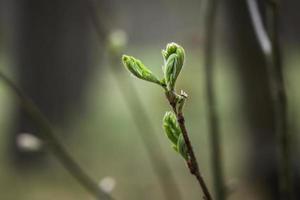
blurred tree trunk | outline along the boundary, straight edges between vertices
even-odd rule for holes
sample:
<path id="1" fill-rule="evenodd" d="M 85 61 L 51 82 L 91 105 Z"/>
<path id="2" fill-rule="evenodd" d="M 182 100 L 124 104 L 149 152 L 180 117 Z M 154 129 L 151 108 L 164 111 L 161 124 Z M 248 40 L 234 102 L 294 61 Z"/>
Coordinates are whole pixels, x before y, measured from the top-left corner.
<path id="1" fill-rule="evenodd" d="M 90 52 L 91 48 L 90 33 L 91 30 L 85 2 L 81 0 L 53 0 L 49 1 L 43 0 L 23 0 L 14 2 L 14 9 L 16 10 L 14 34 L 13 38 L 15 51 L 14 58 L 19 79 L 19 84 L 46 116 L 55 125 L 62 125 L 66 120 L 66 112 L 80 103 L 82 93 L 88 78 L 88 74 L 91 63 Z M 24 151 L 17 146 L 16 141 L 16 137 L 22 132 L 36 134 L 35 126 L 22 109 L 20 109 L 13 136 L 13 149 L 16 161 L 22 161 L 29 162 L 39 157 L 40 152 L 32 153 Z"/>
<path id="2" fill-rule="evenodd" d="M 257 186 L 271 196 L 270 198 L 274 200 L 279 197 L 278 188 L 278 184 L 276 154 L 276 138 L 274 130 L 274 121 L 272 107 L 271 95 L 269 89 L 268 77 L 265 64 L 265 60 L 255 35 L 245 1 L 233 0 L 229 0 L 226 5 L 227 7 L 227 13 L 229 20 L 229 26 L 228 30 L 232 52 L 232 56 L 234 57 L 235 65 L 241 86 L 241 100 L 243 105 L 244 111 L 248 126 L 248 133 L 250 140 L 250 157 L 249 164 L 250 170 L 249 177 L 249 181 L 253 186 Z"/>

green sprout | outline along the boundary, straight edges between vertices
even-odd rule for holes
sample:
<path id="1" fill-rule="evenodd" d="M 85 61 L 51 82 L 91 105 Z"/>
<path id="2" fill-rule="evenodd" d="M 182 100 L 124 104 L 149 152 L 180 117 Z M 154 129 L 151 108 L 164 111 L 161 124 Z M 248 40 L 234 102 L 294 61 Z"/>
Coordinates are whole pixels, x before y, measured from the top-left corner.
<path id="1" fill-rule="evenodd" d="M 164 58 L 164 66 L 163 64 L 164 77 L 169 91 L 170 90 L 174 90 L 176 80 L 183 66 L 184 62 L 185 53 L 183 48 L 177 44 L 175 43 L 171 43 L 167 45 L 166 50 L 162 50 L 162 54 Z"/>
<path id="2" fill-rule="evenodd" d="M 147 67 L 139 60 L 131 56 L 123 55 L 122 58 L 123 63 L 126 68 L 135 76 L 138 78 L 151 82 L 161 85 L 162 85 L 162 83 Z"/>
<path id="3" fill-rule="evenodd" d="M 172 143 L 172 146 L 174 150 L 182 155 L 185 160 L 189 159 L 188 158 L 187 148 L 182 135 L 182 132 L 177 121 L 176 115 L 173 112 L 169 111 L 167 112 L 166 112 L 164 117 L 163 120 L 163 127 L 166 134 L 169 139 Z"/>
<path id="4" fill-rule="evenodd" d="M 166 45 L 166 49 L 162 51 L 164 62 L 162 70 L 165 77 L 160 80 L 139 60 L 131 56 L 125 55 L 122 56 L 122 60 L 124 65 L 126 69 L 130 72 L 136 77 L 140 79 L 155 83 L 161 86 L 165 89 L 167 97 L 170 101 L 174 105 L 180 110 L 182 110 L 183 104 L 186 97 L 182 94 L 178 95 L 174 90 L 175 84 L 178 76 L 182 68 L 184 63 L 184 59 L 185 55 L 184 50 L 181 46 L 175 43 L 170 43 Z M 177 152 L 182 155 L 185 160 L 188 160 L 188 154 L 186 150 L 187 148 L 182 135 L 182 132 L 177 121 L 177 118 L 174 112 L 168 111 L 165 115 L 163 119 L 163 127 L 167 136 L 171 142 L 173 149 Z"/>
<path id="5" fill-rule="evenodd" d="M 212 200 L 212 198 L 205 182 L 200 173 L 196 157 L 194 153 L 193 148 L 190 141 L 187 130 L 185 126 L 185 122 L 183 114 L 183 109 L 185 102 L 187 98 L 187 94 L 183 91 L 179 94 L 176 93 L 175 87 L 176 81 L 182 69 L 184 63 L 185 53 L 184 49 L 179 45 L 175 43 L 171 43 L 167 44 L 166 49 L 162 50 L 162 54 L 164 61 L 162 69 L 163 71 L 163 78 L 160 79 L 153 74 L 141 61 L 131 56 L 123 55 L 122 60 L 125 68 L 135 76 L 140 79 L 155 83 L 159 85 L 164 89 L 166 97 L 169 102 L 170 106 L 172 107 L 172 111 L 167 111 L 163 119 L 163 128 L 166 135 L 172 144 L 173 149 L 178 153 L 184 158 L 189 169 L 191 174 L 195 176 L 204 194 L 204 198 L 207 200 Z"/>

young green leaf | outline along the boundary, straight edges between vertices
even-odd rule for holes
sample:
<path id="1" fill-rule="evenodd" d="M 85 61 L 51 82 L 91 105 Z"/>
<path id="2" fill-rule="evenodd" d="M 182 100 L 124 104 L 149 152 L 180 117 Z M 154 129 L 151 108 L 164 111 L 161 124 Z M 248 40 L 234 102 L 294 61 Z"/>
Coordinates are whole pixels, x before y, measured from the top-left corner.
<path id="1" fill-rule="evenodd" d="M 123 55 L 122 58 L 123 63 L 126 68 L 129 71 L 135 76 L 138 78 L 151 82 L 161 85 L 163 84 L 161 82 L 141 61 L 131 56 Z"/>
<path id="2" fill-rule="evenodd" d="M 165 63 L 165 65 L 164 69 L 165 69 L 164 74 L 165 82 L 166 80 L 168 90 L 173 90 L 175 85 L 176 79 L 176 71 L 177 59 L 177 55 L 175 54 L 171 54 L 173 55 L 170 55 Z"/>

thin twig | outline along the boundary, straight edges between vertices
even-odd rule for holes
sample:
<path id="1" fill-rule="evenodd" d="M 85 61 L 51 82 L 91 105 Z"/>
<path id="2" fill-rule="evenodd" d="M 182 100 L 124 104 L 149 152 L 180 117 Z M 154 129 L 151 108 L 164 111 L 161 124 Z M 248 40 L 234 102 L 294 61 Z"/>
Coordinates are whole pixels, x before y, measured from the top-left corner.
<path id="1" fill-rule="evenodd" d="M 21 105 L 31 118 L 39 130 L 39 134 L 45 143 L 47 147 L 60 162 L 71 175 L 88 191 L 98 199 L 109 200 L 113 200 L 113 198 L 99 187 L 97 183 L 93 181 L 91 177 L 80 167 L 68 153 L 55 134 L 52 127 L 50 123 L 37 107 L 35 105 L 30 98 L 25 95 L 24 93 L 14 82 L 1 72 L 0 73 L 0 77 L 6 84 L 16 95 L 19 98 Z"/>
<path id="2" fill-rule="evenodd" d="M 158 179 L 164 195 L 167 200 L 171 199 L 178 200 L 182 199 L 182 194 L 181 194 L 171 169 L 166 162 L 166 160 L 162 152 L 162 149 L 159 143 L 159 140 L 155 134 L 155 131 L 153 127 L 150 122 L 151 122 L 150 118 L 146 111 L 143 107 L 142 103 L 136 90 L 132 83 L 128 80 L 124 85 L 124 79 L 118 76 L 119 73 L 117 69 L 119 69 L 120 61 L 121 54 L 116 55 L 116 52 L 112 52 L 109 56 L 109 61 L 112 66 L 110 68 L 113 72 L 117 85 L 126 104 L 129 109 L 132 118 L 139 132 L 147 154 L 150 160 L 151 165 Z M 89 13 L 99 41 L 102 42 L 108 42 L 108 36 L 109 32 L 100 20 L 97 14 L 96 4 L 94 0 L 89 0 L 89 6 L 88 4 Z"/>
<path id="3" fill-rule="evenodd" d="M 185 122 L 183 114 L 180 111 L 177 115 L 177 120 L 179 124 L 181 130 L 189 153 L 190 158 L 190 162 L 188 164 L 191 174 L 195 175 L 198 181 L 207 200 L 212 200 L 212 198 L 207 187 L 205 182 L 201 174 L 200 173 L 198 165 L 193 149 L 185 126 Z"/>
<path id="4" fill-rule="evenodd" d="M 176 115 L 177 120 L 179 124 L 185 142 L 187 147 L 187 151 L 189 156 L 189 161 L 188 159 L 187 164 L 191 174 L 195 176 L 204 194 L 204 199 L 207 200 L 212 200 L 212 197 L 204 180 L 200 172 L 197 160 L 190 140 L 189 137 L 187 130 L 185 126 L 185 121 L 183 113 L 181 109 L 177 109 L 176 105 L 177 107 L 176 99 L 173 92 L 166 92 L 166 96 L 169 102 L 169 103 L 173 110 Z"/>
<path id="5" fill-rule="evenodd" d="M 287 128 L 287 111 L 286 94 L 282 65 L 282 59 L 279 41 L 279 2 L 276 0 L 266 0 L 267 14 L 267 28 L 266 28 L 257 24 L 262 24 L 262 18 L 259 13 L 257 4 L 255 0 L 248 0 L 248 6 L 252 20 L 253 25 L 255 29 L 258 40 L 261 46 L 267 62 L 267 68 L 269 76 L 270 87 L 271 95 L 272 93 L 273 110 L 275 118 L 275 131 L 278 138 L 279 160 L 279 182 L 281 199 L 287 200 L 291 200 L 293 195 L 292 191 L 291 170 L 290 140 L 290 137 Z M 268 43 L 270 43 L 266 46 L 270 46 L 269 50 L 263 47 Z M 260 34 L 262 31 L 264 34 Z M 262 37 L 264 35 L 267 37 Z"/>
<path id="6" fill-rule="evenodd" d="M 219 124 L 216 101 L 214 91 L 214 82 L 213 78 L 214 68 L 214 59 L 215 33 L 215 28 L 217 12 L 217 9 L 219 2 L 218 0 L 211 0 L 207 1 L 207 5 L 204 31 L 205 31 L 204 51 L 204 62 L 206 94 L 206 99 L 207 115 L 209 126 L 209 132 L 211 148 L 212 165 L 215 190 L 216 198 L 218 200 L 224 200 L 226 197 L 224 185 L 224 180 L 222 168 L 222 163 L 221 146 Z"/>

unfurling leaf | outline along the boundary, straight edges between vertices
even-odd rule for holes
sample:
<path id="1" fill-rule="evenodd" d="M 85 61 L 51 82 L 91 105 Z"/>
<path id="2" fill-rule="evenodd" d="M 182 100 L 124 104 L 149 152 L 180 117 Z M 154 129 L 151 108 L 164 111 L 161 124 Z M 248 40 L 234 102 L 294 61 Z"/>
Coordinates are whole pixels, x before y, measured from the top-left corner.
<path id="1" fill-rule="evenodd" d="M 123 55 L 122 58 L 123 63 L 126 68 L 135 76 L 138 78 L 151 82 L 156 83 L 160 85 L 162 85 L 162 84 L 159 80 L 144 64 L 139 60 L 131 56 Z"/>
<path id="2" fill-rule="evenodd" d="M 161 51 L 164 58 L 164 64 L 163 68 L 164 76 L 167 86 L 168 90 L 173 90 L 178 76 L 183 66 L 184 62 L 185 53 L 183 48 L 179 45 L 175 43 L 169 43 L 166 47 L 166 49 Z"/>
<path id="3" fill-rule="evenodd" d="M 177 152 L 180 154 L 187 160 L 188 158 L 187 148 L 183 137 L 182 132 L 177 121 L 177 119 L 174 113 L 170 111 L 167 111 L 163 119 L 163 127 L 167 136 L 172 143 L 172 148 Z"/>
<path id="4" fill-rule="evenodd" d="M 173 144 L 177 146 L 177 144 L 178 138 L 181 133 L 181 130 L 178 124 L 176 117 L 174 113 L 170 111 L 166 112 L 164 117 L 163 120 L 163 127 L 167 136 Z"/>

